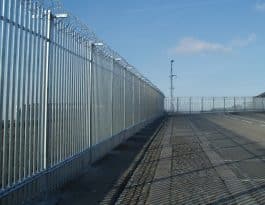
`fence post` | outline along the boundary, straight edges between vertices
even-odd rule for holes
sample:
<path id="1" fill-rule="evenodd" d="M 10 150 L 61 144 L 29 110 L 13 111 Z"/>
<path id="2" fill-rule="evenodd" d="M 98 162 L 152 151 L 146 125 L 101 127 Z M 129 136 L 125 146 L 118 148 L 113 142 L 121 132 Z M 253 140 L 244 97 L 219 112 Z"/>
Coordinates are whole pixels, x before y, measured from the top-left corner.
<path id="1" fill-rule="evenodd" d="M 244 110 L 246 113 L 246 97 L 244 97 Z"/>
<path id="2" fill-rule="evenodd" d="M 125 131 L 126 125 L 126 68 L 124 67 L 123 71 L 124 71 L 123 75 L 124 79 L 123 78 L 124 90 L 124 95 L 123 98 L 124 96 L 123 102 L 124 100 L 124 114 L 123 112 L 124 116 L 124 120 L 123 125 L 125 127 L 123 127 Z"/>
<path id="3" fill-rule="evenodd" d="M 189 100 L 189 109 L 191 115 L 191 109 L 192 97 L 190 97 Z"/>
<path id="4" fill-rule="evenodd" d="M 49 9 L 47 12 L 47 21 L 46 46 L 46 50 L 45 57 L 46 55 L 45 64 L 45 71 L 44 98 L 44 134 L 44 145 L 43 143 L 44 149 L 44 169 L 47 169 L 49 165 L 49 149 L 48 122 L 48 92 L 49 74 L 49 67 L 50 61 L 49 63 L 50 57 L 50 47 L 51 35 L 52 17 L 51 12 Z"/>
<path id="5" fill-rule="evenodd" d="M 113 109 L 114 106 L 113 105 L 113 83 L 114 79 L 113 81 L 114 75 L 114 65 L 115 67 L 114 60 L 114 54 L 112 57 L 112 61 L 111 76 L 111 136 L 113 136 L 113 112 L 114 114 Z"/>
<path id="6" fill-rule="evenodd" d="M 201 112 L 205 111 L 204 110 L 204 105 L 203 107 L 204 99 L 202 96 L 201 101 Z"/>
<path id="7" fill-rule="evenodd" d="M 262 96 L 261 100 L 262 98 L 262 109 L 264 112 L 264 98 Z"/>
<path id="8" fill-rule="evenodd" d="M 215 108 L 214 101 L 214 96 L 213 99 L 213 109 L 212 107 L 213 111 L 215 110 L 214 106 Z"/>
<path id="9" fill-rule="evenodd" d="M 234 97 L 234 113 L 236 110 L 236 97 Z"/>
<path id="10" fill-rule="evenodd" d="M 93 42 L 90 41 L 89 44 L 90 49 L 89 58 L 89 75 L 90 83 L 89 87 L 90 92 L 89 94 L 90 98 L 89 103 L 89 143 L 90 157 L 90 161 L 91 163 L 93 159 L 92 156 L 92 135 L 93 137 L 92 128 L 92 118 L 93 100 L 93 67 L 93 52 L 94 46 Z"/>
<path id="11" fill-rule="evenodd" d="M 132 96 L 133 94 L 132 99 L 132 107 L 133 105 L 132 110 L 132 123 L 134 127 L 135 123 L 135 76 L 133 73 L 132 78 Z"/>
<path id="12" fill-rule="evenodd" d="M 177 112 L 179 112 L 179 97 L 177 97 Z"/>
<path id="13" fill-rule="evenodd" d="M 224 112 L 226 112 L 226 97 L 224 97 Z"/>

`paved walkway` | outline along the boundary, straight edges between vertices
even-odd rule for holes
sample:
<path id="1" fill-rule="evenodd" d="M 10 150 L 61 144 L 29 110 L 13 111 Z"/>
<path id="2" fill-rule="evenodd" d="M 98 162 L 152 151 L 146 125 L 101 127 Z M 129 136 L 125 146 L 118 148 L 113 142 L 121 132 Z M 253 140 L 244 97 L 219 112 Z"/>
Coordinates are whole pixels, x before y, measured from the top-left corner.
<path id="1" fill-rule="evenodd" d="M 61 191 L 59 204 L 100 204 L 104 205 L 113 204 L 123 205 L 132 204 L 160 204 L 164 205 L 173 204 L 265 204 L 265 128 L 259 118 L 259 123 L 252 117 L 247 120 L 253 123 L 246 123 L 247 116 L 207 115 L 193 115 L 189 116 L 176 116 L 168 118 L 162 124 L 149 127 L 131 139 L 137 143 L 126 142 L 124 150 L 114 157 L 108 157 L 94 167 L 98 170 L 104 170 L 101 175 L 85 175 Z M 134 147 L 133 151 L 127 151 Z M 92 178 L 93 184 L 89 184 Z M 94 191 L 94 196 L 91 187 Z"/>

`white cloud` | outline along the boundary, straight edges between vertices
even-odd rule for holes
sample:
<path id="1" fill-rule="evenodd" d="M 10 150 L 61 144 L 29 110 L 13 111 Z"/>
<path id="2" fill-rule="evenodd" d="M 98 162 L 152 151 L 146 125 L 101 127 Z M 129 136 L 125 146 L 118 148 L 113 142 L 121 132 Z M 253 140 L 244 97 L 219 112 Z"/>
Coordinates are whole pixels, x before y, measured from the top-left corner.
<path id="1" fill-rule="evenodd" d="M 216 42 L 209 42 L 190 37 L 187 37 L 180 40 L 175 48 L 173 49 L 174 53 L 179 54 L 195 54 L 216 53 L 223 53 L 230 52 L 235 49 L 238 48 L 246 47 L 247 46 L 256 40 L 256 34 L 252 33 L 246 38 L 237 38 L 231 41 L 230 43 L 224 44 Z"/>
<path id="2" fill-rule="evenodd" d="M 265 11 L 265 2 L 260 2 L 256 3 L 256 7 L 255 5 L 256 10 L 261 11 Z"/>
<path id="3" fill-rule="evenodd" d="M 230 50 L 230 48 L 218 43 L 213 43 L 204 41 L 189 37 L 185 38 L 183 38 L 178 44 L 175 50 L 177 54 L 193 54 L 200 53 L 217 52 L 225 52 Z"/>

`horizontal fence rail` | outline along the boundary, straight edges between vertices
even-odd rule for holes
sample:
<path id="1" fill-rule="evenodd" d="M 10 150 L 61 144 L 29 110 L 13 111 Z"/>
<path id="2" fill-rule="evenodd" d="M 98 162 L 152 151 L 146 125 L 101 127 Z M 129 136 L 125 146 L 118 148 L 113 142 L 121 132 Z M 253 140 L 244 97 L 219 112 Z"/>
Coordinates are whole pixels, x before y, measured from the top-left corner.
<path id="1" fill-rule="evenodd" d="M 265 111 L 265 98 L 257 97 L 176 97 L 172 99 L 170 98 L 165 98 L 165 109 L 167 112 L 186 113 L 192 113 L 213 112 L 233 112 L 256 111 Z"/>
<path id="2" fill-rule="evenodd" d="M 125 133 L 136 131 L 143 125 L 163 115 L 164 109 L 164 96 L 162 92 L 130 65 L 118 54 L 101 41 L 83 24 L 74 16 L 67 12 L 67 16 L 58 1 L 16 0 L 1 0 L 0 5 L 0 116 L 1 123 L 0 142 L 0 204 L 20 204 L 42 193 L 51 191 L 64 183 L 72 177 L 80 173 L 85 164 L 97 159 L 124 139 Z"/>

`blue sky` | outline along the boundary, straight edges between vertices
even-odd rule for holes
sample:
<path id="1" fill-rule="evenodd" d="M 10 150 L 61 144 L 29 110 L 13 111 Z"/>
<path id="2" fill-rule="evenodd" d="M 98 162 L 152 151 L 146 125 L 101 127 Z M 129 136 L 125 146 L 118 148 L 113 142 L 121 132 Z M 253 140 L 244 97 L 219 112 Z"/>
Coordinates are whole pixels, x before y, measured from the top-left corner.
<path id="1" fill-rule="evenodd" d="M 167 96 L 169 92 L 169 80 L 170 58 L 175 60 L 174 68 L 177 78 L 174 82 L 175 86 L 175 96 L 252 96 L 265 91 L 265 0 L 135 0 L 131 1 L 127 0 L 61 0 L 66 9 L 76 15 L 92 29 L 96 34 L 124 57 L 163 91 Z"/>

